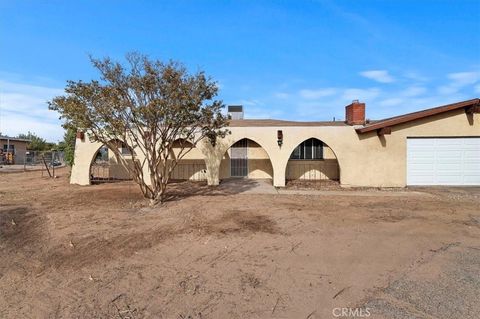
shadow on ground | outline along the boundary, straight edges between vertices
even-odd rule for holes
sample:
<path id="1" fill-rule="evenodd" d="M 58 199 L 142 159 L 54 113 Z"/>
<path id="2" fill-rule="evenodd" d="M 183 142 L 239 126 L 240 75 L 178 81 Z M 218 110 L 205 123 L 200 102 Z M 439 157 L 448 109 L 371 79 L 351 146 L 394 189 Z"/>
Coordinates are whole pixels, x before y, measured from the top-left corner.
<path id="1" fill-rule="evenodd" d="M 219 186 L 209 186 L 204 182 L 180 181 L 174 181 L 169 184 L 166 193 L 166 201 L 175 201 L 195 196 L 210 196 L 243 194 L 277 194 L 276 188 L 272 185 L 271 180 L 255 179 L 232 178 L 222 180 Z"/>

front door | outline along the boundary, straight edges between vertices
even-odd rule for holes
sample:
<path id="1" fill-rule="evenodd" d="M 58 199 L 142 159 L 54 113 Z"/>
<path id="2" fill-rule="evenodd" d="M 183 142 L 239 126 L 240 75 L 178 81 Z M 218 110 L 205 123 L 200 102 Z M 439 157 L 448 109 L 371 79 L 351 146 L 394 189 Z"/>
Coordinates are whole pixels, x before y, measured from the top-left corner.
<path id="1" fill-rule="evenodd" d="M 247 147 L 248 143 L 247 139 L 243 139 L 232 145 L 231 150 L 231 161 L 230 165 L 231 169 L 231 177 L 248 177 L 248 164 Z"/>

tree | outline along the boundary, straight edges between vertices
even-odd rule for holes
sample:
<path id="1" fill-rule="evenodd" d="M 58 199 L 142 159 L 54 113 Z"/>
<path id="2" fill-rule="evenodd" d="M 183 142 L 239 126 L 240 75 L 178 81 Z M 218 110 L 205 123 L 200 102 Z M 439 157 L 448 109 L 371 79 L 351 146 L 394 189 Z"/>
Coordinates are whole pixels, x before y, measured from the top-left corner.
<path id="1" fill-rule="evenodd" d="M 74 156 L 76 137 L 76 129 L 72 127 L 67 127 L 65 132 L 63 141 L 59 142 L 58 144 L 58 148 L 59 150 L 64 152 L 64 159 L 67 165 L 72 166 L 73 166 L 74 162 Z"/>
<path id="2" fill-rule="evenodd" d="M 49 149 L 52 145 L 51 143 L 47 143 L 46 140 L 29 131 L 28 132 L 27 134 L 20 134 L 16 137 L 18 138 L 30 140 L 31 141 L 27 144 L 27 148 L 28 150 L 37 151 L 44 151 Z"/>
<path id="3" fill-rule="evenodd" d="M 128 170 L 146 198 L 150 199 L 151 206 L 164 201 L 166 188 L 172 172 L 179 161 L 194 147 L 201 141 L 207 140 L 214 145 L 217 137 L 223 137 L 229 132 L 225 127 L 229 120 L 221 112 L 224 106 L 222 102 L 214 99 L 218 93 L 218 85 L 202 71 L 190 74 L 184 65 L 176 61 L 163 62 L 159 60 L 152 60 L 145 56 L 137 53 L 131 53 L 126 56 L 126 63 L 113 62 L 110 58 L 98 59 L 91 58 L 92 65 L 100 72 L 101 79 L 89 82 L 77 81 L 68 81 L 65 89 L 66 95 L 56 97 L 49 102 L 49 109 L 60 112 L 60 118 L 65 120 L 64 127 L 77 127 L 83 129 L 91 139 L 102 143 L 111 150 L 119 162 Z M 122 155 L 119 142 L 131 155 L 131 163 Z M 176 156 L 172 156 L 174 141 L 178 147 Z"/>

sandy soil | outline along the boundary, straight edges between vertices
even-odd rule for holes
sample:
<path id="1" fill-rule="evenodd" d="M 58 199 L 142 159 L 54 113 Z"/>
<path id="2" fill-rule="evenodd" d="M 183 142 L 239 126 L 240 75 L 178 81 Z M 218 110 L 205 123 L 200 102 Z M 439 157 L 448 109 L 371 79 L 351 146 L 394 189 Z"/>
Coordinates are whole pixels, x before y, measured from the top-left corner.
<path id="1" fill-rule="evenodd" d="M 371 318 L 478 318 L 480 285 L 480 189 L 418 189 L 414 192 L 405 191 L 404 196 L 384 196 L 380 190 L 363 196 L 295 195 L 272 194 L 264 195 L 230 193 L 199 184 L 179 183 L 172 185 L 170 201 L 157 209 L 146 207 L 135 185 L 128 182 L 84 187 L 69 185 L 66 170 L 56 179 L 41 178 L 39 172 L 0 175 L 0 318 L 335 318 L 333 311 L 337 308 L 368 309 Z"/>

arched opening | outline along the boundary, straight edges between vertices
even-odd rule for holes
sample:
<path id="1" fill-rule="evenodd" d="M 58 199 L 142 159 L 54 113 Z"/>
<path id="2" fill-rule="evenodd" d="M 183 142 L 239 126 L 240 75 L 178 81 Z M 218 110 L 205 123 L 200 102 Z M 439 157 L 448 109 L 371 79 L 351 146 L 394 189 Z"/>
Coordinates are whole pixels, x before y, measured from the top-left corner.
<path id="1" fill-rule="evenodd" d="M 118 161 L 115 155 L 107 146 L 103 145 L 97 151 L 94 156 L 90 165 L 90 169 L 89 173 L 90 179 L 90 183 L 93 184 L 130 180 L 132 179 L 126 167 L 122 163 Z M 116 141 L 116 145 L 127 162 L 131 161 L 131 156 L 128 149 L 124 147 L 120 141 Z"/>
<path id="2" fill-rule="evenodd" d="M 292 152 L 288 161 L 286 169 L 286 179 L 287 185 L 298 184 L 303 185 L 311 183 L 314 183 L 318 185 L 329 184 L 337 185 L 340 179 L 340 169 L 336 155 L 333 151 L 327 144 L 320 140 L 315 138 L 309 138 L 300 143 Z"/>
<path id="3" fill-rule="evenodd" d="M 225 153 L 220 163 L 219 176 L 220 180 L 231 178 L 266 179 L 273 180 L 273 167 L 269 156 L 265 149 L 258 143 L 248 138 L 243 138 L 234 143 Z"/>
<path id="4" fill-rule="evenodd" d="M 179 156 L 185 154 L 178 162 L 171 174 L 170 179 L 173 181 L 177 180 L 206 181 L 206 165 L 203 159 L 203 155 L 201 151 L 190 142 L 184 139 L 177 139 L 173 144 L 172 152 L 171 157 L 175 159 Z M 182 148 L 184 150 L 181 155 Z"/>

